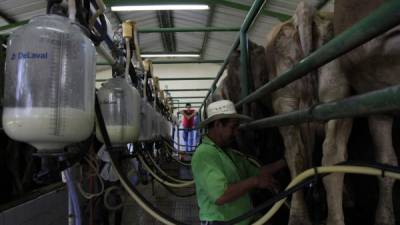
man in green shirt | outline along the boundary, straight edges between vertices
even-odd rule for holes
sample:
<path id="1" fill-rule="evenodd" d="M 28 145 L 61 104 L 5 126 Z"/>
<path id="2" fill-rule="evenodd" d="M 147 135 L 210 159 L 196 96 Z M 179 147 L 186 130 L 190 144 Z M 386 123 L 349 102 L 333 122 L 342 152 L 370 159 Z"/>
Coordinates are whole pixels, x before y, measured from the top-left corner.
<path id="1" fill-rule="evenodd" d="M 236 217 L 252 209 L 252 204 L 249 193 L 253 188 L 264 188 L 275 189 L 277 183 L 271 175 L 286 166 L 285 161 L 281 160 L 266 166 L 258 168 L 250 163 L 246 158 L 230 149 L 230 146 L 234 140 L 240 120 L 250 120 L 251 118 L 243 115 L 237 114 L 233 102 L 226 100 L 222 100 L 210 104 L 207 108 L 207 112 L 208 118 L 201 123 L 199 127 L 207 127 L 208 132 L 203 138 L 201 143 L 197 148 L 192 160 L 192 170 L 196 188 L 197 201 L 200 209 L 199 215 L 203 225 L 215 225 L 223 221 L 227 221 Z M 250 218 L 237 224 L 244 225 L 250 224 Z"/>

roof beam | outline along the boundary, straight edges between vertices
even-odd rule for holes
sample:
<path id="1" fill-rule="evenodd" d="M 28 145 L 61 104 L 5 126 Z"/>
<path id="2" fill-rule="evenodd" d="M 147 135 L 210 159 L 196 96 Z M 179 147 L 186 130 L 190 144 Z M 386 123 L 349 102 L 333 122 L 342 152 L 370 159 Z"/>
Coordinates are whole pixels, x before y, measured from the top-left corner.
<path id="1" fill-rule="evenodd" d="M 174 27 L 173 17 L 172 15 L 172 11 L 166 10 L 168 11 L 157 11 L 157 17 L 160 29 L 161 28 L 170 28 Z M 176 44 L 175 35 L 176 34 L 168 32 L 170 33 L 161 33 L 161 36 L 163 44 L 164 50 L 167 52 L 175 52 L 176 50 Z"/>

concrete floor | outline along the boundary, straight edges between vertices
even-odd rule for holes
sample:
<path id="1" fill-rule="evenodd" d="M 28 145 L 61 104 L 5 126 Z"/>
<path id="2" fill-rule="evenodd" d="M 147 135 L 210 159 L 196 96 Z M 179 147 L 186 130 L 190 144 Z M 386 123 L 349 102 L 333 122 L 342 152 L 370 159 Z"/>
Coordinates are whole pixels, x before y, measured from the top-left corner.
<path id="1" fill-rule="evenodd" d="M 138 185 L 137 188 L 146 198 L 149 201 L 163 212 L 174 218 L 187 224 L 200 224 L 198 216 L 198 209 L 195 195 L 190 197 L 177 197 L 168 192 L 165 188 L 154 180 L 153 186 L 150 181 L 148 185 Z M 124 208 L 123 214 L 122 225 L 161 225 L 162 223 L 156 220 L 136 204 L 131 198 L 127 198 L 127 204 Z M 179 166 L 175 163 L 171 162 L 161 166 L 169 173 L 177 177 L 186 179 L 191 177 L 190 168 Z M 175 189 L 173 190 L 180 194 L 186 194 L 194 192 L 194 188 L 186 188 L 182 189 Z"/>

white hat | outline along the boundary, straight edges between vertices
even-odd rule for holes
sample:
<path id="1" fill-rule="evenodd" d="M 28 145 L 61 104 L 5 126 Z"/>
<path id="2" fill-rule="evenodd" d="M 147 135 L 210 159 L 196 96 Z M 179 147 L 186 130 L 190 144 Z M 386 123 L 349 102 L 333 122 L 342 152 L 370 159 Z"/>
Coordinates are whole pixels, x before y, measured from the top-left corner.
<path id="1" fill-rule="evenodd" d="M 202 128 L 207 124 L 213 121 L 221 119 L 228 118 L 246 120 L 252 120 L 252 118 L 245 115 L 239 114 L 238 114 L 236 110 L 233 102 L 229 100 L 220 100 L 209 104 L 207 108 L 207 116 L 208 118 L 203 121 L 199 124 L 199 127 Z"/>

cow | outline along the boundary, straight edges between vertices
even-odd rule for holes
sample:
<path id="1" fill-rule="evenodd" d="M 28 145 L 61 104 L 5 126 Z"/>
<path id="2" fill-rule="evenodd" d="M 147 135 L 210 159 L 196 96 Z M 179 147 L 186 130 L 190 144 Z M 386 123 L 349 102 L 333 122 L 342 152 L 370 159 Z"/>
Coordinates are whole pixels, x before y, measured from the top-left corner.
<path id="1" fill-rule="evenodd" d="M 250 45 L 251 70 L 250 80 L 255 89 L 287 71 L 314 50 L 322 45 L 333 37 L 332 14 L 316 13 L 313 6 L 302 1 L 298 6 L 294 17 L 290 20 L 274 27 L 268 36 L 265 53 L 260 46 Z M 250 115 L 255 116 L 260 110 L 254 109 L 261 106 L 276 114 L 286 113 L 307 108 L 319 103 L 324 103 L 342 99 L 350 95 L 350 88 L 345 75 L 340 69 L 338 61 L 334 60 L 328 64 L 300 79 L 274 92 L 270 98 L 266 96 L 260 99 L 257 103 L 250 106 Z M 322 147 L 323 151 L 322 165 L 331 165 L 346 160 L 346 148 L 352 125 L 352 119 L 330 120 L 325 123 L 308 123 L 300 125 L 292 125 L 279 128 L 285 149 L 285 155 L 292 178 L 311 166 L 311 157 L 314 146 L 316 135 L 325 135 Z M 343 220 L 342 205 L 343 175 L 329 175 L 323 180 L 327 194 L 328 212 L 327 225 L 341 224 Z M 311 224 L 302 191 L 293 194 L 290 211 L 289 225 L 306 225 Z M 228 97 L 235 102 L 239 100 L 239 94 L 238 61 L 239 53 L 234 53 L 231 57 L 228 69 L 228 75 L 225 82 L 228 87 Z"/>
<path id="2" fill-rule="evenodd" d="M 306 2 L 300 2 L 297 8 L 293 19 L 274 27 L 268 36 L 266 50 L 266 63 L 270 80 L 284 73 L 313 51 L 328 41 L 333 37 L 333 28 L 332 15 L 319 13 L 315 11 L 314 7 Z M 292 177 L 294 177 L 311 166 L 311 157 L 314 146 L 316 135 L 324 134 L 325 136 L 322 147 L 323 154 L 322 161 L 323 166 L 330 165 L 347 160 L 347 144 L 352 125 L 352 119 L 341 119 L 337 120 L 331 120 L 324 123 L 309 123 L 279 127 L 280 132 L 284 140 L 285 150 L 285 155 Z M 345 75 L 341 70 L 338 60 L 334 60 L 324 66 L 302 78 L 272 93 L 272 104 L 275 114 L 282 114 L 311 107 L 316 104 L 340 100 L 350 95 L 349 83 Z M 328 215 L 326 224 L 331 225 L 344 224 L 342 205 L 343 179 L 342 173 L 325 177 L 323 181 L 327 195 Z M 310 224 L 306 206 L 301 191 L 293 195 L 289 221 L 289 225 L 300 224 Z"/>
<path id="3" fill-rule="evenodd" d="M 353 89 L 360 94 L 394 85 L 400 85 L 400 26 L 396 26 L 385 33 L 359 47 L 340 58 L 341 65 Z M 368 117 L 369 128 L 375 148 L 375 157 L 377 162 L 398 166 L 398 162 L 393 145 L 393 136 L 392 132 L 393 122 L 393 116 L 389 114 L 383 115 L 376 115 Z M 336 0 L 334 7 L 334 31 L 336 36 L 367 15 L 384 2 L 384 0 L 359 1 L 355 0 Z M 375 220 L 375 225 L 390 225 L 395 224 L 395 220 L 392 199 L 394 180 L 389 178 L 379 178 L 379 197 Z"/>

